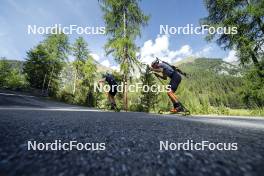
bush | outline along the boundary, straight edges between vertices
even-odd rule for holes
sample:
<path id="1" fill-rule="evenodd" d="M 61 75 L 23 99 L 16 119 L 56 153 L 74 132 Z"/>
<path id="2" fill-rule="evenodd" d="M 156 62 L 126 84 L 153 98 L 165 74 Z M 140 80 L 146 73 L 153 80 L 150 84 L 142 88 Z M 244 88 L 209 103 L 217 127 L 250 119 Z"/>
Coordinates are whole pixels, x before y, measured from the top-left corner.
<path id="1" fill-rule="evenodd" d="M 60 97 L 61 101 L 62 101 L 66 103 L 68 103 L 72 104 L 74 101 L 74 95 L 71 93 L 64 91 L 62 92 L 61 93 Z"/>
<path id="2" fill-rule="evenodd" d="M 7 77 L 5 82 L 5 84 L 6 82 L 5 87 L 13 90 L 20 90 L 25 89 L 29 87 L 29 85 L 26 79 L 25 75 L 21 74 L 15 69 L 13 69 Z"/>
<path id="3" fill-rule="evenodd" d="M 0 62 L 0 87 L 4 87 L 6 86 L 6 82 L 7 78 L 10 73 L 11 69 L 11 65 L 4 59 L 1 59 Z"/>
<path id="4" fill-rule="evenodd" d="M 0 60 L 0 87 L 14 90 L 18 90 L 25 89 L 29 87 L 29 85 L 26 79 L 26 75 L 21 73 L 20 74 L 19 68 L 17 65 L 13 66 L 12 65 L 9 61 L 5 60 Z"/>
<path id="5" fill-rule="evenodd" d="M 133 104 L 129 106 L 129 111 L 142 112 L 146 112 L 146 111 L 142 104 Z"/>

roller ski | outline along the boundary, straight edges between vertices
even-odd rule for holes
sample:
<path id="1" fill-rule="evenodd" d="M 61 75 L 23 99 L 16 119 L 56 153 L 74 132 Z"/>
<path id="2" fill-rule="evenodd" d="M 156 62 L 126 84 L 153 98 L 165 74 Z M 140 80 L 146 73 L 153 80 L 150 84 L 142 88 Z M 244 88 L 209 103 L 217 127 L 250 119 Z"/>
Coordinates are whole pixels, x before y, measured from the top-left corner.
<path id="1" fill-rule="evenodd" d="M 178 115 L 176 114 L 186 116 L 190 115 L 190 111 L 186 108 L 180 103 L 180 106 L 172 109 L 168 112 L 165 112 L 161 110 L 160 109 L 159 114 L 175 114 Z"/>
<path id="2" fill-rule="evenodd" d="M 167 115 L 172 114 L 186 116 L 190 115 L 190 111 L 186 110 L 188 111 L 175 111 L 177 112 L 173 111 L 175 112 L 170 111 L 168 112 L 160 110 L 158 113 L 161 114 L 169 114 Z"/>

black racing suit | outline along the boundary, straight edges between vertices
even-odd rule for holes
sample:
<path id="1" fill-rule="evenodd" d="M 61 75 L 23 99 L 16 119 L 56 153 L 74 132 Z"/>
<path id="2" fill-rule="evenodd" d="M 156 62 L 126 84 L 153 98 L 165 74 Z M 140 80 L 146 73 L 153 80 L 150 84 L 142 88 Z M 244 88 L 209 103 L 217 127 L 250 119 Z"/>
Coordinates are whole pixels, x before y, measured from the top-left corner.
<path id="1" fill-rule="evenodd" d="M 105 81 L 109 84 L 110 88 L 109 93 L 110 95 L 115 96 L 117 92 L 117 83 L 114 78 L 113 75 L 109 74 L 108 74 L 104 77 L 105 79 Z"/>
<path id="2" fill-rule="evenodd" d="M 174 92 L 176 91 L 180 83 L 182 78 L 181 79 L 181 75 L 170 66 L 164 63 L 159 63 L 158 67 L 159 66 L 161 68 L 163 68 L 163 73 L 171 79 L 169 85 L 171 86 L 171 90 Z"/>

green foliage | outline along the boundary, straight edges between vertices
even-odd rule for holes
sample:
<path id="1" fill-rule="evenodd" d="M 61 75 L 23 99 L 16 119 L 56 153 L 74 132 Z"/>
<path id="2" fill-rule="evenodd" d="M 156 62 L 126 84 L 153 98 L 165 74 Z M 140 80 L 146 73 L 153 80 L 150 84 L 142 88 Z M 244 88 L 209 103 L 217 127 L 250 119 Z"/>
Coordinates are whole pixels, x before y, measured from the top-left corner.
<path id="1" fill-rule="evenodd" d="M 89 69 L 93 69 L 90 71 L 94 71 L 93 66 L 94 65 L 88 66 L 86 63 L 87 60 L 89 56 L 88 45 L 85 40 L 81 37 L 78 37 L 72 47 L 73 56 L 75 56 L 75 59 L 73 63 L 73 66 L 75 70 L 74 73 L 73 92 L 74 96 L 76 92 L 76 86 L 79 87 L 83 79 L 84 81 L 85 75 L 85 71 L 92 74 L 94 72 L 89 72 Z M 87 68 L 85 70 L 85 63 Z"/>
<path id="2" fill-rule="evenodd" d="M 48 34 L 45 40 L 34 48 L 28 51 L 24 71 L 28 76 L 27 78 L 29 82 L 31 87 L 48 91 L 50 91 L 50 95 L 55 95 L 58 90 L 59 76 L 67 59 L 67 55 L 69 51 L 68 37 L 64 34 Z"/>
<path id="3" fill-rule="evenodd" d="M 62 70 L 65 65 L 66 60 L 67 62 L 68 55 L 70 51 L 70 46 L 68 40 L 68 36 L 62 33 L 60 34 L 49 34 L 44 41 L 43 44 L 45 48 L 48 53 L 49 58 L 48 56 L 49 63 L 51 63 L 50 74 L 48 78 L 47 90 L 49 91 L 50 89 L 50 94 L 56 96 L 57 90 L 58 92 L 59 81 L 59 77 Z"/>
<path id="4" fill-rule="evenodd" d="M 142 90 L 140 99 L 140 103 L 139 110 L 143 110 L 145 112 L 149 112 L 151 108 L 154 108 L 156 103 L 157 103 L 157 93 L 155 92 L 150 92 L 152 91 L 145 92 Z M 146 71 L 142 74 L 141 79 L 142 85 L 150 87 L 156 84 L 155 79 L 149 67 L 150 66 L 147 66 Z"/>
<path id="5" fill-rule="evenodd" d="M 123 82 L 126 83 L 128 79 L 130 73 L 134 71 L 134 66 L 139 65 L 139 61 L 137 60 L 136 55 L 137 48 L 135 44 L 135 40 L 137 36 L 140 36 L 140 30 L 141 26 L 145 26 L 148 20 L 148 16 L 145 16 L 141 10 L 138 4 L 138 0 L 101 0 L 101 7 L 104 13 L 104 20 L 106 24 L 106 34 L 110 37 L 107 42 L 105 46 L 105 50 L 107 54 L 112 54 L 116 60 L 120 65 L 121 72 L 124 76 Z M 125 109 L 127 109 L 127 90 L 124 96 L 124 101 Z"/>
<path id="6" fill-rule="evenodd" d="M 73 65 L 73 63 L 65 67 L 62 72 L 60 86 L 60 90 L 58 93 L 58 98 L 62 100 L 63 101 L 73 104 L 86 105 L 94 107 L 98 102 L 100 99 L 99 93 L 95 92 L 94 93 L 93 86 L 97 75 L 96 66 L 92 57 L 90 55 L 87 60 L 85 62 L 79 69 L 80 74 L 83 76 L 76 80 L 74 78 L 75 73 L 75 68 Z M 73 93 L 72 94 L 73 90 L 74 83 L 76 83 L 76 90 L 74 94 Z"/>
<path id="7" fill-rule="evenodd" d="M 6 88 L 10 89 L 17 90 L 27 89 L 29 85 L 24 74 L 20 73 L 20 69 L 18 64 L 14 65 L 13 66 L 11 62 L 4 59 L 2 60 L 1 58 L 0 63 L 0 87 L 2 88 Z"/>
<path id="8" fill-rule="evenodd" d="M 93 92 L 93 85 L 96 75 L 96 66 L 93 59 L 89 54 L 88 45 L 82 37 L 78 37 L 72 47 L 69 46 L 68 39 L 67 35 L 61 34 L 51 34 L 46 36 L 46 39 L 34 48 L 27 52 L 28 57 L 25 64 L 24 71 L 28 76 L 27 77 L 31 87 L 44 90 L 49 92 L 49 95 L 53 95 L 59 99 L 65 102 L 73 104 L 78 104 L 92 106 L 96 106 L 97 102 L 95 97 L 99 97 L 100 96 Z M 69 64 L 66 63 L 68 55 L 70 48 L 75 57 L 75 61 Z"/>
<path id="9" fill-rule="evenodd" d="M 208 17 L 204 18 L 201 23 L 206 24 L 215 27 L 237 27 L 237 34 L 230 35 L 222 34 L 219 35 L 215 34 L 208 34 L 207 39 L 210 41 L 216 38 L 217 43 L 221 46 L 225 48 L 232 49 L 237 49 L 240 60 L 243 63 L 248 63 L 251 61 L 258 67 L 261 59 L 263 59 L 263 53 L 264 31 L 264 25 L 263 21 L 264 13 L 264 0 L 243 0 L 245 1 L 237 0 L 205 0 L 206 7 L 209 13 Z"/>
<path id="10" fill-rule="evenodd" d="M 134 41 L 137 36 L 140 36 L 140 30 L 141 26 L 146 26 L 149 17 L 144 15 L 139 6 L 138 1 L 132 0 L 102 0 L 101 7 L 104 13 L 104 18 L 106 25 L 106 32 L 110 37 L 110 38 L 105 46 L 106 53 L 108 54 L 112 53 L 117 62 L 121 64 L 121 70 L 125 73 L 129 73 L 133 68 L 133 64 L 138 64 L 137 60 L 136 55 L 137 48 Z"/>
<path id="11" fill-rule="evenodd" d="M 70 49 L 69 40 L 67 35 L 62 33 L 60 34 L 51 34 L 47 35 L 45 41 L 44 39 L 43 44 L 49 55 L 49 59 L 55 63 L 60 64 L 60 66 L 64 66 L 63 65 L 67 60 Z"/>
<path id="12" fill-rule="evenodd" d="M 64 101 L 74 104 L 87 105 L 93 107 L 97 105 L 97 98 L 101 98 L 97 93 L 93 91 L 93 87 L 97 73 L 97 68 L 95 64 L 94 60 L 89 54 L 88 45 L 85 40 L 80 36 L 75 42 L 71 48 L 72 50 L 73 56 L 75 56 L 75 59 L 70 65 L 66 66 L 62 73 L 61 77 L 62 79 L 60 88 L 62 87 L 59 93 L 58 92 L 58 97 Z"/>
<path id="13" fill-rule="evenodd" d="M 11 65 L 8 63 L 9 62 L 4 59 L 6 58 L 1 58 L 0 63 L 0 87 L 1 87 L 5 86 L 7 78 L 10 73 L 11 69 Z"/>
<path id="14" fill-rule="evenodd" d="M 74 43 L 72 48 L 73 56 L 75 56 L 75 61 L 81 61 L 82 63 L 86 63 L 84 62 L 86 61 L 88 56 L 89 56 L 88 44 L 86 42 L 83 37 L 80 37 L 76 39 L 75 43 Z"/>
<path id="15" fill-rule="evenodd" d="M 82 82 L 83 90 L 86 95 L 87 95 L 85 101 L 86 102 L 88 106 L 92 107 L 96 106 L 96 101 L 95 97 L 99 96 L 93 91 L 96 74 L 97 74 L 97 69 L 95 64 L 94 61 L 90 55 L 88 59 L 85 63 L 82 69 L 82 72 L 84 75 Z"/>
<path id="16" fill-rule="evenodd" d="M 83 38 L 84 37 L 78 37 L 73 45 L 72 50 L 73 55 L 75 58 L 74 63 L 73 61 L 73 66 L 74 66 L 76 70 L 76 74 L 77 74 L 75 79 L 77 79 L 84 76 L 81 71 L 83 66 L 88 58 L 89 54 L 88 45 L 86 42 Z"/>
<path id="17" fill-rule="evenodd" d="M 39 45 L 32 49 L 27 52 L 27 59 L 25 63 L 24 69 L 24 73 L 28 74 L 27 75 L 27 78 L 29 82 L 31 87 L 34 88 L 41 89 L 44 83 L 44 87 L 47 88 L 48 81 L 44 82 L 44 79 L 50 77 L 50 73 L 52 66 L 52 64 L 49 59 L 49 55 L 46 50 L 44 46 L 41 44 L 39 44 Z"/>
<path id="18" fill-rule="evenodd" d="M 60 91 L 60 95 L 58 96 L 60 96 L 60 100 L 66 103 L 73 104 L 74 100 L 74 95 L 64 90 L 61 92 Z"/>
<path id="19" fill-rule="evenodd" d="M 208 17 L 204 18 L 202 21 L 203 24 L 207 24 L 210 26 L 216 27 L 220 26 L 225 27 L 237 27 L 237 34 L 229 35 L 223 34 L 219 35 L 213 34 L 212 35 L 208 34 L 207 40 L 211 41 L 215 39 L 219 46 L 230 49 L 235 49 L 237 53 L 242 64 L 247 67 L 250 66 L 251 68 L 248 72 L 245 77 L 245 83 L 242 91 L 241 89 L 243 99 L 249 108 L 254 106 L 263 107 L 264 103 L 263 98 L 264 98 L 263 91 L 264 83 L 263 79 L 264 75 L 263 69 L 264 71 L 264 53 L 263 49 L 264 37 L 264 0 L 246 0 L 242 1 L 238 0 L 204 0 L 209 13 Z"/>
<path id="20" fill-rule="evenodd" d="M 12 69 L 6 80 L 6 87 L 12 89 L 16 90 L 20 90 L 28 88 L 29 85 L 26 79 L 26 76 L 23 74 L 19 74 L 21 73 L 17 70 L 19 69 Z"/>
<path id="21" fill-rule="evenodd" d="M 84 76 L 83 79 L 83 84 L 91 89 L 93 88 L 93 83 L 94 83 L 97 72 L 97 68 L 94 62 L 94 61 L 90 55 L 84 64 L 82 68 L 82 72 Z"/>
<path id="22" fill-rule="evenodd" d="M 242 98 L 240 94 L 240 88 L 243 84 L 243 80 L 239 68 L 235 71 L 233 67 L 222 61 L 221 60 L 200 58 L 201 59 L 197 59 L 191 63 L 187 63 L 180 65 L 180 68 L 190 74 L 189 78 L 183 79 L 178 91 L 175 93 L 178 93 L 180 98 L 185 105 L 193 112 L 198 113 L 209 113 L 212 111 L 211 106 L 216 107 L 221 107 L 221 106 L 233 108 L 238 108 L 245 107 Z M 228 68 L 222 68 L 224 64 Z"/>
<path id="23" fill-rule="evenodd" d="M 245 76 L 245 82 L 241 90 L 244 102 L 246 103 L 248 107 L 264 107 L 264 77 L 259 75 L 264 75 L 264 68 L 263 70 L 259 70 L 255 68 L 257 67 L 254 67 L 249 70 L 248 71 Z M 261 64 L 263 64 L 264 62 Z"/>

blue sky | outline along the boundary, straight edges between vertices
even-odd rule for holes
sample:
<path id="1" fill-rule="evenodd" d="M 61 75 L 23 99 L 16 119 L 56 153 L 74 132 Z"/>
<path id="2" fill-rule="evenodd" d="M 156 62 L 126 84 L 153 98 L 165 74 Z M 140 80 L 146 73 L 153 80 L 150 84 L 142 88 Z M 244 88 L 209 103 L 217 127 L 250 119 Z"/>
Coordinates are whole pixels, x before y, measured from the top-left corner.
<path id="1" fill-rule="evenodd" d="M 26 58 L 26 51 L 38 44 L 44 37 L 40 35 L 27 35 L 27 25 L 50 26 L 56 24 L 62 24 L 62 26 L 67 26 L 73 24 L 80 26 L 104 26 L 104 22 L 102 18 L 102 13 L 97 0 L 47 0 L 43 1 L 39 0 L 0 0 L 0 55 L 10 59 L 17 59 L 22 60 Z M 188 24 L 198 25 L 200 18 L 205 17 L 207 13 L 202 0 L 169 0 L 165 1 L 159 0 L 143 0 L 140 4 L 141 8 L 146 14 L 151 16 L 149 23 L 142 31 L 142 36 L 136 40 L 137 45 L 142 48 L 139 52 L 142 56 L 144 62 L 150 62 L 152 54 L 160 57 L 164 57 L 165 60 L 173 62 L 183 59 L 190 56 L 199 56 L 225 58 L 230 56 L 230 51 L 224 51 L 213 43 L 207 43 L 204 39 L 205 35 L 159 35 L 160 25 L 179 26 L 184 26 Z M 116 64 L 111 57 L 105 57 L 103 47 L 106 42 L 107 37 L 103 35 L 82 35 L 89 44 L 89 48 L 98 61 L 107 66 L 115 67 Z M 79 36 L 75 34 L 69 35 L 71 43 Z"/>

